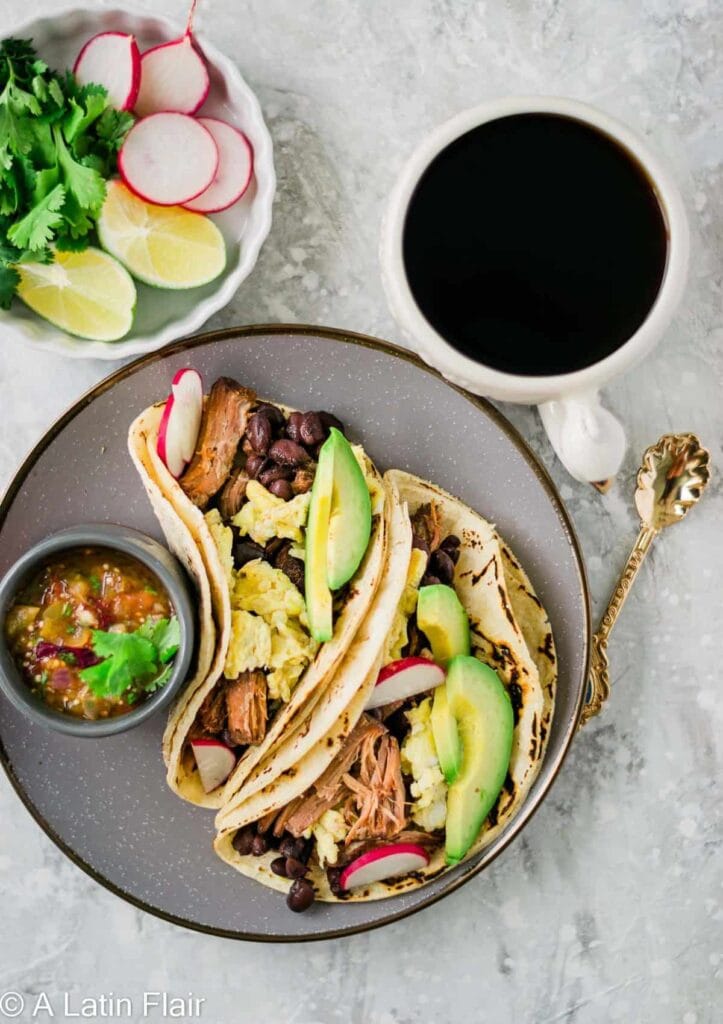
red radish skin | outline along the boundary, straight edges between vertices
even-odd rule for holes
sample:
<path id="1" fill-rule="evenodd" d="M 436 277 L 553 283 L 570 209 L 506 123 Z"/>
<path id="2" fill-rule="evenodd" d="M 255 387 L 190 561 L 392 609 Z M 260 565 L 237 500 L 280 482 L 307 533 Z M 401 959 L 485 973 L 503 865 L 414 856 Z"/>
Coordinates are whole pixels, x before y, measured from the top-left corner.
<path id="1" fill-rule="evenodd" d="M 191 35 L 188 31 L 180 38 L 154 47 L 141 54 L 141 82 L 135 106 L 136 113 L 142 117 L 155 113 L 167 111 L 189 114 L 195 114 L 206 100 L 210 87 L 210 80 L 206 64 L 193 43 Z"/>
<path id="2" fill-rule="evenodd" d="M 201 375 L 193 368 L 183 368 L 177 372 L 172 381 L 172 389 L 167 401 L 159 427 L 157 446 L 158 455 L 176 479 L 180 477 L 193 456 L 201 422 L 203 406 L 203 385 Z"/>
<path id="3" fill-rule="evenodd" d="M 131 128 L 119 153 L 118 166 L 121 177 L 131 191 L 145 201 L 161 206 L 182 205 L 204 192 L 215 176 L 219 161 L 217 147 L 209 131 L 194 118 L 177 112 L 160 112 L 141 119 Z"/>
<path id="4" fill-rule="evenodd" d="M 88 40 L 81 50 L 73 68 L 73 73 L 82 86 L 91 83 L 102 85 L 107 89 L 110 105 L 119 110 L 132 110 L 135 105 L 139 92 L 141 77 L 141 58 L 139 48 L 133 35 L 116 32 L 100 33 Z"/>
<path id="5" fill-rule="evenodd" d="M 253 174 L 253 150 L 248 138 L 239 130 L 218 118 L 200 117 L 196 119 L 210 132 L 213 137 L 219 152 L 219 165 L 215 178 L 207 189 L 196 198 L 185 204 L 186 209 L 205 214 L 217 213 L 230 207 L 244 195 L 251 181 Z"/>
<path id="6" fill-rule="evenodd" d="M 208 738 L 210 739 L 199 739 L 191 741 L 191 745 L 197 765 L 201 782 L 204 792 L 209 793 L 216 789 L 228 778 L 236 764 L 236 756 L 230 748 L 220 741 Z"/>
<path id="7" fill-rule="evenodd" d="M 445 679 L 445 670 L 435 662 L 422 657 L 408 657 L 392 662 L 381 670 L 374 688 L 371 693 L 366 706 L 366 710 L 384 706 L 429 690 L 443 683 Z"/>
<path id="8" fill-rule="evenodd" d="M 399 843 L 375 848 L 361 855 L 349 864 L 342 872 L 339 880 L 342 890 L 347 891 L 398 876 L 421 870 L 429 864 L 430 857 L 426 850 L 419 845 L 408 843 Z"/>

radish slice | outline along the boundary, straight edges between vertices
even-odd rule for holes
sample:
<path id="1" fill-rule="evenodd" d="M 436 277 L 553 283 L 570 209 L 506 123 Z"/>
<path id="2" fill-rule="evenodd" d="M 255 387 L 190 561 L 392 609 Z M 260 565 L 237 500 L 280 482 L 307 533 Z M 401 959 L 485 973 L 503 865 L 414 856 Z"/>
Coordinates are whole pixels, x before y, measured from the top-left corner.
<path id="1" fill-rule="evenodd" d="M 361 855 L 349 864 L 342 872 L 339 880 L 341 888 L 345 891 L 422 869 L 428 865 L 430 858 L 426 850 L 419 845 L 408 843 L 399 843 L 375 848 Z"/>
<path id="2" fill-rule="evenodd" d="M 248 188 L 253 172 L 253 150 L 247 137 L 239 130 L 219 119 L 199 116 L 198 121 L 210 132 L 214 139 L 219 153 L 219 163 L 216 175 L 210 186 L 199 196 L 184 205 L 190 210 L 206 214 L 219 212 L 229 207 L 241 198 Z"/>
<path id="3" fill-rule="evenodd" d="M 175 478 L 180 477 L 193 456 L 200 428 L 203 406 L 203 387 L 201 375 L 195 369 L 185 368 L 177 372 L 173 379 L 171 393 L 167 400 L 160 424 L 157 445 L 158 455 Z"/>
<path id="4" fill-rule="evenodd" d="M 366 710 L 383 706 L 426 691 L 440 685 L 445 679 L 445 672 L 443 668 L 429 659 L 418 657 L 409 657 L 392 662 L 380 671 L 376 684 L 366 705 Z"/>
<path id="5" fill-rule="evenodd" d="M 180 38 L 151 48 L 141 55 L 141 83 L 134 109 L 141 116 L 164 111 L 193 114 L 202 106 L 209 92 L 210 82 L 206 64 L 194 46 L 189 31 Z"/>
<path id="6" fill-rule="evenodd" d="M 185 114 L 165 112 L 151 115 L 137 122 L 129 132 L 118 156 L 119 171 L 126 185 L 143 200 L 162 206 L 181 205 L 193 199 L 207 188 L 215 176 L 218 165 L 218 150 L 211 134 L 195 119 Z"/>
<path id="7" fill-rule="evenodd" d="M 131 110 L 135 105 L 139 90 L 141 75 L 141 59 L 139 50 L 134 36 L 117 32 L 105 32 L 92 37 L 82 48 L 73 68 L 73 73 L 82 86 L 92 83 L 101 85 L 106 88 L 110 104 L 118 110 Z"/>
<path id="8" fill-rule="evenodd" d="M 231 773 L 236 763 L 236 756 L 230 748 L 220 741 L 213 739 L 198 739 L 191 741 L 191 745 L 198 769 L 203 789 L 206 793 L 210 793 L 223 783 Z"/>

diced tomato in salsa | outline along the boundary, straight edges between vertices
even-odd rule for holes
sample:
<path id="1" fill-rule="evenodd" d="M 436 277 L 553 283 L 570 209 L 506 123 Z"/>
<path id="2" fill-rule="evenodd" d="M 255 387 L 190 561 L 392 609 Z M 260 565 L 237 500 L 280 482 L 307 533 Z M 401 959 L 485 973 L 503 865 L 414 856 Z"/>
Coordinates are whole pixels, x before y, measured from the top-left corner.
<path id="1" fill-rule="evenodd" d="M 52 708 L 81 718 L 96 719 L 124 714 L 136 706 L 121 697 L 98 697 L 83 681 L 78 673 L 99 660 L 92 651 L 92 630 L 125 633 L 134 632 L 146 622 L 171 618 L 173 610 L 168 594 L 154 573 L 136 558 L 112 550 L 100 548 L 80 548 L 64 552 L 35 574 L 17 595 L 6 616 L 5 631 L 11 651 L 29 686 Z"/>

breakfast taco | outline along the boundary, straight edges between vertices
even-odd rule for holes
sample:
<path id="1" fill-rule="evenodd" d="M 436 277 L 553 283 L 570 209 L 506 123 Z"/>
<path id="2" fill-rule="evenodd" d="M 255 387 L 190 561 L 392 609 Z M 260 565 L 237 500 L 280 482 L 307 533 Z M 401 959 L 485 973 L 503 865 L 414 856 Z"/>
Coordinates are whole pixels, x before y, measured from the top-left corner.
<path id="1" fill-rule="evenodd" d="M 249 771 L 297 724 L 300 714 L 318 698 L 339 667 L 374 598 L 385 565 L 391 509 L 386 486 L 362 448 L 347 441 L 342 424 L 328 412 L 299 412 L 259 399 L 253 391 L 228 378 L 219 378 L 204 399 L 199 374 L 185 369 L 175 376 L 170 398 L 144 411 L 130 427 L 129 446 L 170 545 L 187 560 L 189 538 L 202 560 L 208 585 L 216 643 L 214 659 L 204 679 L 196 674 L 171 713 L 163 740 L 168 783 L 181 797 L 195 804 L 217 808 L 239 788 Z"/>
<path id="2" fill-rule="evenodd" d="M 216 853 L 242 873 L 287 893 L 290 908 L 302 911 L 314 901 L 374 900 L 413 889 L 480 851 L 503 830 L 524 801 L 541 765 L 553 710 L 556 669 L 554 644 L 548 619 L 520 563 L 488 522 L 440 488 L 399 471 L 388 471 L 384 480 L 406 506 L 413 546 L 406 560 L 402 592 L 377 653 L 378 676 L 355 689 L 348 685 L 346 707 L 331 722 L 325 712 L 326 692 L 308 712 L 304 723 L 254 769 L 236 796 L 217 815 Z M 404 558 L 387 575 L 397 573 Z"/>

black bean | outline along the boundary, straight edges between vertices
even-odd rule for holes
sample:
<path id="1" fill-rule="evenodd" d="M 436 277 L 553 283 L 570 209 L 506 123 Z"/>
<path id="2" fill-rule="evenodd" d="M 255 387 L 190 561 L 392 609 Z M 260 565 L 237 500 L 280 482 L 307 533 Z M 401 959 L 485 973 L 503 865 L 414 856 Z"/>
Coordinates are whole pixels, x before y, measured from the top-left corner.
<path id="1" fill-rule="evenodd" d="M 288 894 L 286 902 L 288 907 L 294 912 L 302 912 L 308 909 L 314 901 L 315 895 L 312 885 L 305 879 L 299 878 L 294 881 Z"/>
<path id="2" fill-rule="evenodd" d="M 313 446 L 323 442 L 328 432 L 324 427 L 318 414 L 314 412 L 307 412 L 303 417 L 300 424 L 300 432 L 301 442 L 308 446 Z"/>
<path id="3" fill-rule="evenodd" d="M 247 855 L 251 852 L 253 842 L 255 837 L 251 826 L 247 826 L 237 831 L 232 842 L 233 847 L 240 855 Z"/>
<path id="4" fill-rule="evenodd" d="M 432 554 L 428 570 L 438 577 L 441 582 L 447 585 L 451 584 L 454 576 L 455 566 L 453 561 L 449 554 L 440 548 Z"/>
<path id="5" fill-rule="evenodd" d="M 262 413 L 257 413 L 249 418 L 246 430 L 246 435 L 250 443 L 251 447 L 256 454 L 266 454 L 272 442 L 272 427 L 271 422 L 268 416 Z"/>
<path id="6" fill-rule="evenodd" d="M 283 480 L 290 480 L 293 475 L 293 467 L 271 464 L 260 473 L 258 477 L 259 482 L 264 486 L 268 488 L 274 481 Z"/>
<path id="7" fill-rule="evenodd" d="M 285 430 L 286 436 L 293 441 L 297 443 L 301 441 L 301 424 L 304 417 L 302 412 L 292 412 L 288 419 Z"/>
<path id="8" fill-rule="evenodd" d="M 287 861 L 283 856 L 279 856 L 272 861 L 270 865 L 271 870 L 277 875 L 283 877 L 287 877 L 286 866 Z"/>
<path id="9" fill-rule="evenodd" d="M 293 496 L 293 491 L 290 482 L 287 480 L 280 479 L 272 482 L 268 489 L 275 496 L 285 501 L 290 500 Z"/>
<path id="10" fill-rule="evenodd" d="M 286 836 L 281 842 L 279 848 L 281 854 L 285 859 L 289 857 L 297 857 L 297 846 L 298 840 L 297 840 L 290 836 Z"/>
<path id="11" fill-rule="evenodd" d="M 337 896 L 341 896 L 344 891 L 341 886 L 340 880 L 343 868 L 331 867 L 327 869 L 327 879 L 332 893 Z"/>
<path id="12" fill-rule="evenodd" d="M 278 427 L 284 426 L 285 422 L 285 418 L 283 412 L 277 407 L 269 403 L 260 403 L 255 412 L 264 414 L 270 421 L 273 426 Z"/>
<path id="13" fill-rule="evenodd" d="M 290 580 L 302 594 L 304 593 L 305 579 L 305 566 L 303 561 L 289 554 L 288 548 L 279 554 L 275 562 L 275 566 L 285 573 Z"/>
<path id="14" fill-rule="evenodd" d="M 334 427 L 344 434 L 344 427 L 341 421 L 334 415 L 325 411 L 319 411 L 318 414 L 322 424 L 326 429 L 328 434 L 329 428 Z"/>
<path id="15" fill-rule="evenodd" d="M 254 559 L 263 558 L 265 554 L 264 548 L 254 542 L 247 539 L 240 539 L 234 544 L 233 553 L 235 568 L 237 569 Z"/>
<path id="16" fill-rule="evenodd" d="M 310 455 L 301 445 L 289 439 L 281 439 L 274 442 L 269 450 L 269 455 L 274 461 L 284 465 L 295 467 L 308 463 L 310 460 Z"/>
<path id="17" fill-rule="evenodd" d="M 455 535 L 451 534 L 445 538 L 440 545 L 440 550 L 445 551 L 456 565 L 460 552 L 460 539 Z"/>
<path id="18" fill-rule="evenodd" d="M 300 494 L 308 492 L 313 485 L 315 474 L 315 467 L 305 466 L 296 470 L 292 483 L 292 489 L 295 494 Z"/>
<path id="19" fill-rule="evenodd" d="M 246 459 L 245 469 L 248 475 L 252 479 L 256 479 L 268 461 L 263 455 L 252 454 Z"/>
<path id="20" fill-rule="evenodd" d="M 268 843 L 265 837 L 261 833 L 253 837 L 251 848 L 251 852 L 253 856 L 261 856 L 267 852 L 268 848 Z"/>
<path id="21" fill-rule="evenodd" d="M 308 868 L 306 864 L 294 857 L 288 857 L 285 862 L 285 868 L 287 877 L 295 879 L 302 878 L 306 875 Z"/>

